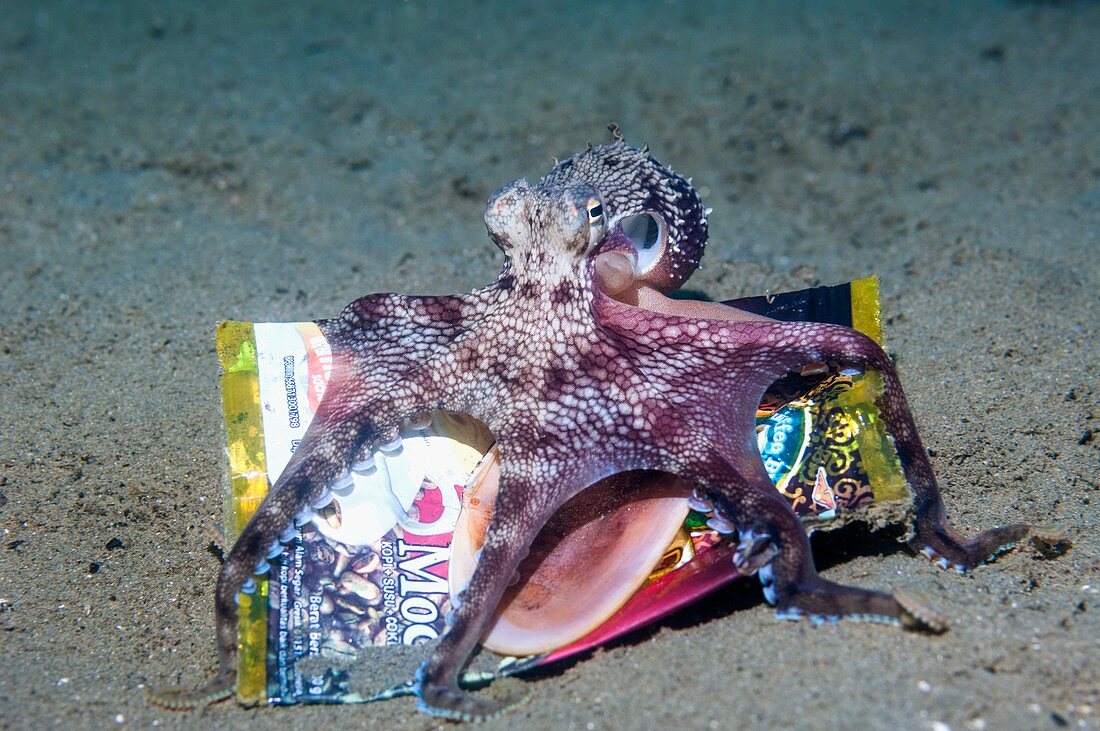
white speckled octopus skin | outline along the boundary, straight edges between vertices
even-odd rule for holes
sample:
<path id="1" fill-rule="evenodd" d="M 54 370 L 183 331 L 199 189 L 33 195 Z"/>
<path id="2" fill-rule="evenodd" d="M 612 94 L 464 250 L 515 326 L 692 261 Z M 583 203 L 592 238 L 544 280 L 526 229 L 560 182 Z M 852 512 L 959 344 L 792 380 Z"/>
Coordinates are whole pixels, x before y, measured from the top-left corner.
<path id="1" fill-rule="evenodd" d="M 679 287 L 699 264 L 708 231 L 703 207 L 689 182 L 618 138 L 614 144 L 591 148 L 563 162 L 535 186 L 519 179 L 492 194 L 484 216 L 490 237 L 508 258 L 497 280 L 466 295 L 426 297 L 376 293 L 352 302 L 339 316 L 319 323 L 334 349 L 335 365 L 319 411 L 293 458 L 227 556 L 216 589 L 216 616 L 221 665 L 218 675 L 203 689 L 158 695 L 160 705 L 185 709 L 229 696 L 235 676 L 237 593 L 290 525 L 356 463 L 395 438 L 403 421 L 436 410 L 468 413 L 485 423 L 495 434 L 501 457 L 501 489 L 479 562 L 447 630 L 416 678 L 420 709 L 439 716 L 465 720 L 488 717 L 515 699 L 491 699 L 461 691 L 457 681 L 527 549 L 550 515 L 576 493 L 614 473 L 641 469 L 672 472 L 693 482 L 699 496 L 740 533 L 734 561 L 747 572 L 758 571 L 767 596 L 785 617 L 807 616 L 817 621 L 847 617 L 939 631 L 941 620 L 906 597 L 838 585 L 817 576 L 803 526 L 769 480 L 755 445 L 754 415 L 764 391 L 781 376 L 810 363 L 879 370 L 885 385 L 881 408 L 915 499 L 913 545 L 942 564 L 966 572 L 1024 536 L 1045 537 L 1024 524 L 996 528 L 967 541 L 948 528 L 939 490 L 890 359 L 873 340 L 853 330 L 829 324 L 714 320 L 673 316 L 636 308 L 604 294 L 595 283 L 595 254 L 632 247 L 618 222 L 646 210 L 661 218 L 668 234 L 664 255 L 648 281 L 665 293 Z"/>

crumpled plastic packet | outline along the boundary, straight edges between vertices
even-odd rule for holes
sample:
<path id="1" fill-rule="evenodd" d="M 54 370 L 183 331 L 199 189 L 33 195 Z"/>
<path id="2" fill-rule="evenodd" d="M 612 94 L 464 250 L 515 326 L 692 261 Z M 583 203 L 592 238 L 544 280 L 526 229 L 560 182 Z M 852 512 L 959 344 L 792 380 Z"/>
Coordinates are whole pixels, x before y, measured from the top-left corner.
<path id="1" fill-rule="evenodd" d="M 293 542 L 239 597 L 238 697 L 242 702 L 283 704 L 362 702 L 411 693 L 413 673 L 444 628 L 453 592 L 452 559 L 468 574 L 471 551 L 461 546 L 455 530 L 468 523 L 472 497 L 491 454 L 492 436 L 482 424 L 464 415 L 435 413 L 426 428 L 404 431 L 399 452 L 376 456 L 374 467 L 333 488 L 334 500 L 297 529 Z M 809 530 L 835 528 L 853 519 L 883 524 L 903 519 L 911 502 L 901 469 L 874 404 L 882 386 L 877 373 L 822 371 L 783 378 L 770 389 L 757 413 L 758 444 L 767 473 Z M 241 530 L 290 459 L 320 403 L 331 368 L 329 344 L 314 323 L 223 323 L 218 326 L 217 340 L 228 447 L 230 484 L 226 523 L 232 536 Z M 480 682 L 544 665 L 592 649 L 661 618 L 742 576 L 730 561 L 737 540 L 708 528 L 707 516 L 690 509 L 666 546 L 655 546 L 656 561 L 637 589 L 613 603 L 606 621 L 565 644 L 521 657 L 482 650 L 466 670 L 465 682 Z M 732 301 L 727 304 L 778 319 L 829 322 L 854 327 L 881 341 L 877 280 L 869 278 L 842 285 Z"/>

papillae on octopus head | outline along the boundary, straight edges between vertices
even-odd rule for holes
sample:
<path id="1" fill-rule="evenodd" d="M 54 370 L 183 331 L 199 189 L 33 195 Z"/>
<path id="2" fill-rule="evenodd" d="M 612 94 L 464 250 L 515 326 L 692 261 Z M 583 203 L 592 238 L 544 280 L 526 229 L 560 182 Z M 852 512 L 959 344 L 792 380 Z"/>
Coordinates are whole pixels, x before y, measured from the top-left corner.
<path id="1" fill-rule="evenodd" d="M 569 278 L 582 270 L 585 259 L 607 234 L 607 223 L 601 196 L 594 186 L 581 181 L 558 185 L 531 185 L 522 178 L 499 189 L 490 197 L 485 214 L 486 226 L 490 237 L 508 258 L 508 273 L 517 277 L 537 277 L 544 281 Z"/>
<path id="2" fill-rule="evenodd" d="M 646 286 L 666 294 L 680 287 L 698 267 L 706 245 L 708 224 L 701 199 L 689 182 L 651 158 L 647 149 L 635 149 L 618 140 L 614 144 L 590 148 L 560 163 L 535 185 L 521 179 L 494 191 L 488 202 L 484 220 L 490 237 L 508 257 L 505 275 L 537 278 L 543 282 L 571 278 L 623 281 L 622 273 L 614 274 L 625 265 L 621 257 L 600 257 L 605 248 L 629 253 L 630 281 L 644 282 Z"/>

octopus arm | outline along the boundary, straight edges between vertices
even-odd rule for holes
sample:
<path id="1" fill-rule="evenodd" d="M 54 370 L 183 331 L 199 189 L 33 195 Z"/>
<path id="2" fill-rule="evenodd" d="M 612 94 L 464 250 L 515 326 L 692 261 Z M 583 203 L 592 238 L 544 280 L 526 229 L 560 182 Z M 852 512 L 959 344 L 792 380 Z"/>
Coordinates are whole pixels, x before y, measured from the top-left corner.
<path id="1" fill-rule="evenodd" d="M 676 395 L 676 417 L 663 422 L 650 418 L 643 438 L 658 449 L 650 455 L 669 455 L 665 463 L 660 456 L 647 466 L 671 471 L 693 481 L 713 504 L 716 516 L 740 534 L 734 561 L 746 572 L 758 571 L 768 597 L 786 618 L 808 615 L 822 621 L 846 616 L 940 631 L 944 622 L 902 593 L 888 594 L 835 584 L 817 575 L 805 532 L 789 505 L 772 486 L 755 447 L 753 415 L 765 390 L 774 380 L 809 363 L 827 362 L 838 366 L 877 370 L 882 373 L 883 391 L 879 406 L 913 495 L 915 523 L 911 544 L 919 551 L 961 571 L 968 571 L 1029 535 L 1040 548 L 1060 542 L 1060 536 L 1022 523 L 993 528 L 967 540 L 949 526 L 940 491 L 892 361 L 874 340 L 850 328 L 830 324 L 751 321 L 695 320 L 651 313 L 612 301 L 601 304 L 601 322 L 655 390 Z"/>
<path id="2" fill-rule="evenodd" d="M 750 332 L 769 331 L 758 339 L 767 341 L 769 349 L 787 364 L 795 363 L 795 367 L 810 362 L 827 362 L 840 367 L 869 368 L 881 372 L 883 389 L 877 404 L 897 452 L 904 473 L 913 495 L 915 524 L 911 544 L 917 550 L 961 571 L 970 571 L 1027 536 L 1041 547 L 1058 539 L 1048 531 L 1023 523 L 995 527 L 969 539 L 961 536 L 949 525 L 940 490 L 927 451 L 923 445 L 912 413 L 893 362 L 877 342 L 859 331 L 837 325 L 816 323 L 756 323 L 739 326 Z"/>
<path id="3" fill-rule="evenodd" d="M 583 467 L 563 468 L 554 455 L 541 453 L 538 448 L 526 443 L 515 443 L 505 434 L 498 442 L 501 459 L 500 484 L 493 515 L 480 550 L 477 566 L 465 588 L 458 593 L 455 612 L 448 618 L 448 631 L 443 635 L 431 656 L 417 671 L 419 708 L 432 715 L 463 721 L 489 718 L 517 703 L 523 696 L 489 697 L 485 694 L 471 695 L 459 689 L 459 674 L 490 625 L 497 607 L 540 531 L 567 499 L 589 485 L 591 478 Z"/>
<path id="4" fill-rule="evenodd" d="M 366 458 L 373 450 L 397 439 L 402 421 L 447 402 L 446 395 L 432 391 L 431 364 L 474 327 L 500 296 L 499 282 L 466 295 L 416 297 L 393 294 L 369 295 L 353 302 L 336 318 L 317 321 L 333 351 L 332 371 L 318 410 L 294 455 L 232 547 L 221 569 L 215 595 L 215 617 L 220 659 L 219 671 L 211 682 L 195 691 L 163 691 L 152 698 L 161 706 L 179 709 L 196 707 L 230 695 L 235 678 L 237 609 L 236 597 L 263 558 L 279 548 L 279 536 L 314 505 L 324 501 L 330 485 L 347 472 L 352 464 Z"/>
<path id="5" fill-rule="evenodd" d="M 468 294 L 449 296 L 409 296 L 389 293 L 364 296 L 349 304 L 338 317 L 316 322 L 331 344 L 336 369 L 354 371 L 358 377 L 367 381 L 380 381 L 395 378 L 445 352 L 458 339 L 472 330 L 502 297 L 503 292 L 499 282 Z"/>

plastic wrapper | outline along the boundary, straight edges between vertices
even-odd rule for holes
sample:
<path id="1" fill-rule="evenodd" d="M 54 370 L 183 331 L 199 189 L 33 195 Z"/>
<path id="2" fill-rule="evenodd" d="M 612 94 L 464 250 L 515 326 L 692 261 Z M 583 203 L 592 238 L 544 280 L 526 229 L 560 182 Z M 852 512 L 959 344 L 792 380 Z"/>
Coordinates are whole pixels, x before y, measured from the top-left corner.
<path id="1" fill-rule="evenodd" d="M 255 591 L 240 595 L 238 693 L 241 702 L 282 704 L 362 702 L 410 693 L 413 673 L 443 630 L 453 591 L 451 560 L 469 562 L 471 552 L 454 530 L 470 522 L 471 498 L 491 459 L 492 435 L 478 422 L 462 415 L 436 413 L 425 428 L 403 432 L 400 452 L 376 456 L 374 470 L 353 473 L 351 481 L 334 487 L 334 501 L 303 526 L 267 574 L 255 578 Z M 910 501 L 901 470 L 874 405 L 881 388 L 878 373 L 831 373 L 787 377 L 770 388 L 757 414 L 758 445 L 768 473 L 808 529 L 830 529 L 855 519 L 881 524 L 904 517 Z M 217 334 L 230 470 L 227 522 L 232 536 L 242 528 L 290 459 L 323 395 L 332 362 L 327 342 L 314 323 L 221 323 Z M 723 536 L 707 527 L 705 515 L 685 510 L 686 515 L 667 544 L 653 546 L 654 564 L 637 589 L 613 605 L 598 626 L 561 646 L 520 657 L 482 650 L 467 668 L 465 681 L 474 683 L 544 665 L 584 652 L 653 622 L 742 576 L 730 561 L 737 535 Z M 829 322 L 854 327 L 881 341 L 877 282 L 872 278 L 841 285 L 727 303 L 778 319 Z"/>

